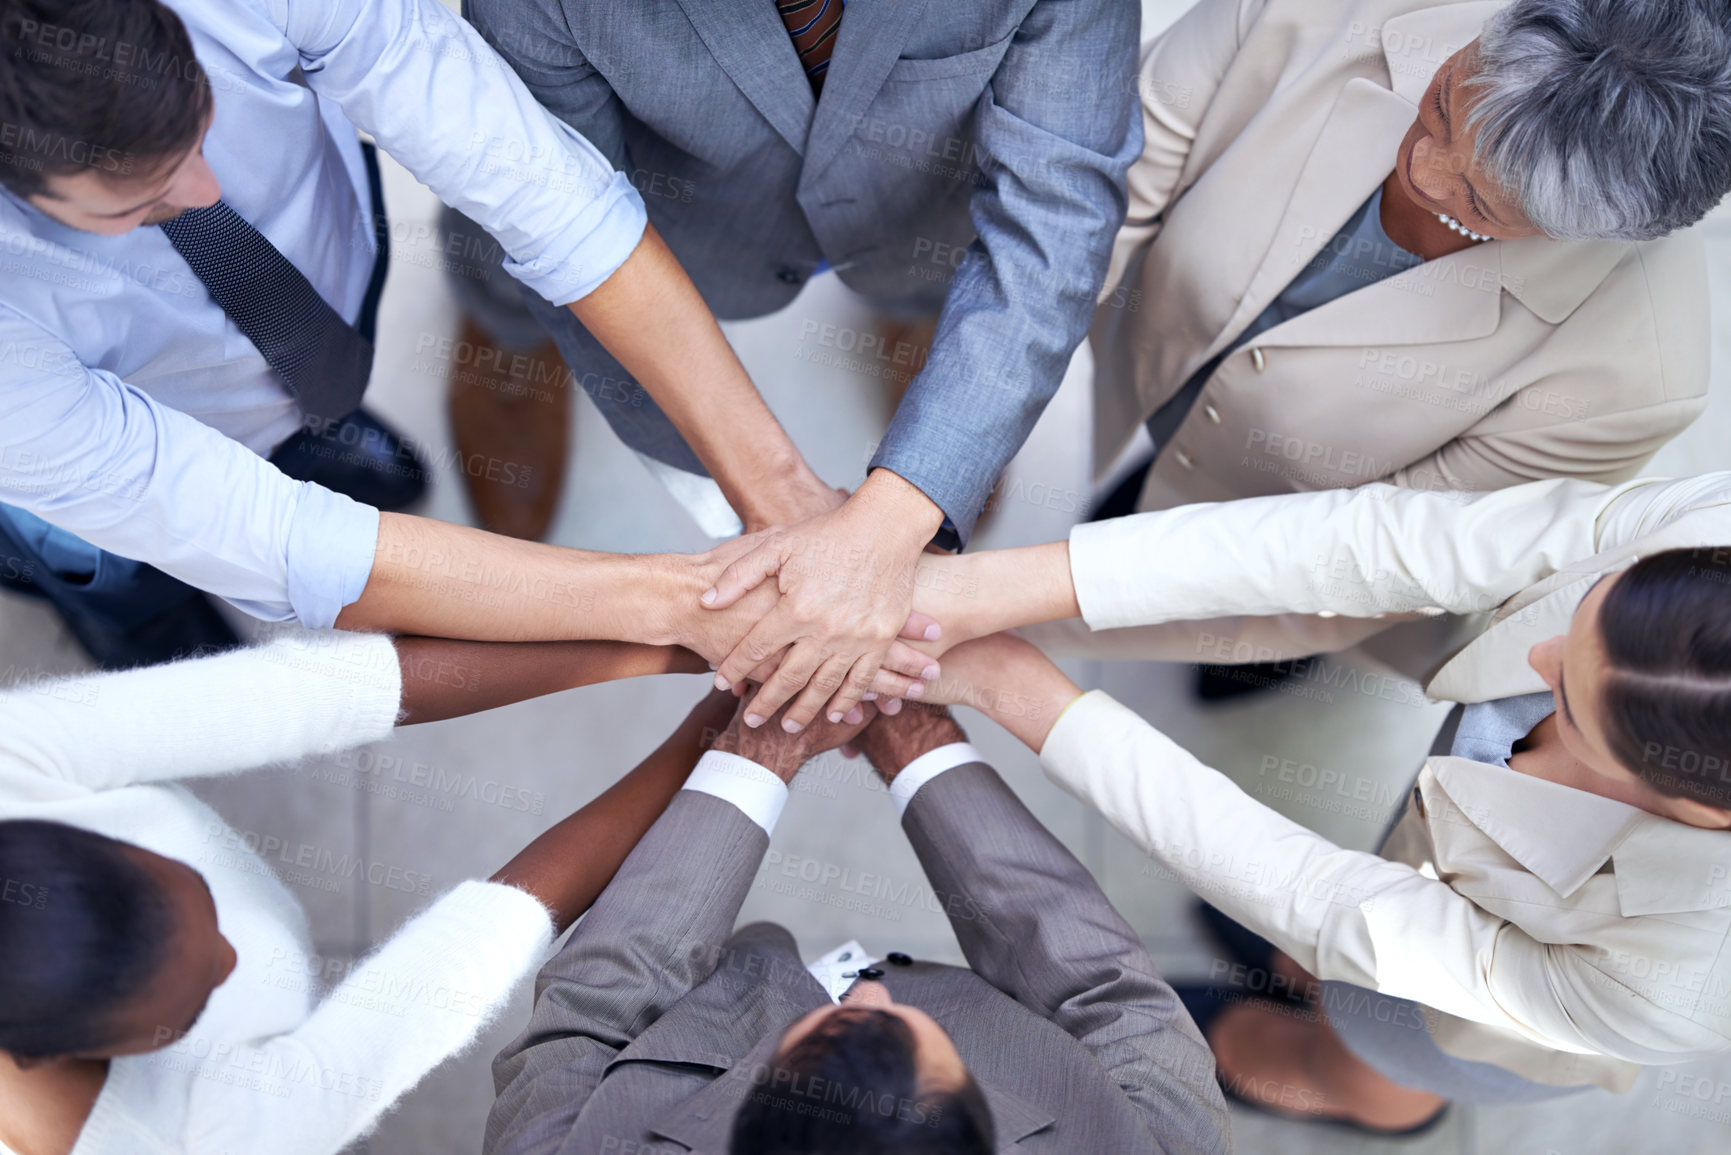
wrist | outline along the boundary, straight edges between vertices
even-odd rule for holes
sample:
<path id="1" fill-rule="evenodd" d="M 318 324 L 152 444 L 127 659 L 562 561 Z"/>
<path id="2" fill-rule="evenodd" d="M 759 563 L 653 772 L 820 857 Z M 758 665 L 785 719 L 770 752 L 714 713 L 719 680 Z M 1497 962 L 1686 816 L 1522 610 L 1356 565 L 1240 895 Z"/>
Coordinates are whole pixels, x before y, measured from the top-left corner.
<path id="1" fill-rule="evenodd" d="M 715 580 L 714 568 L 697 562 L 698 555 L 663 554 L 659 555 L 630 555 L 620 559 L 621 572 L 614 581 L 624 587 L 623 617 L 614 624 L 618 638 L 657 646 L 684 647 L 697 653 L 698 634 L 696 616 L 701 612 L 699 597 Z"/>
<path id="2" fill-rule="evenodd" d="M 942 526 L 946 514 L 922 490 L 888 468 L 880 467 L 872 471 L 848 502 L 877 519 L 887 534 L 898 540 L 917 543 L 922 549 Z"/>

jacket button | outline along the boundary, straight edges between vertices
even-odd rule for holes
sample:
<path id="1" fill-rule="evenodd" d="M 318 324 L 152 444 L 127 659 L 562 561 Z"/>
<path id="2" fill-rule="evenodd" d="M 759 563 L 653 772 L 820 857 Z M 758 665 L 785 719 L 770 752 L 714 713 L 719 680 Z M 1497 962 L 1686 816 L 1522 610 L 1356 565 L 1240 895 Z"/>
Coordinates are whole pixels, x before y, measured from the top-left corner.
<path id="1" fill-rule="evenodd" d="M 801 284 L 804 279 L 798 271 L 790 267 L 783 267 L 776 272 L 776 278 L 786 284 L 795 285 Z"/>
<path id="2" fill-rule="evenodd" d="M 1222 420 L 1221 416 L 1218 410 L 1210 404 L 1205 404 L 1203 410 L 1206 417 L 1211 423 L 1220 424 Z"/>
<path id="3" fill-rule="evenodd" d="M 890 952 L 886 957 L 886 961 L 895 966 L 902 967 L 911 966 L 913 961 L 911 957 L 904 953 L 898 952 Z"/>
<path id="4" fill-rule="evenodd" d="M 1266 357 L 1261 349 L 1259 347 L 1250 349 L 1250 356 L 1253 366 L 1258 373 L 1263 372 L 1266 367 Z"/>
<path id="5" fill-rule="evenodd" d="M 1193 469 L 1193 462 L 1189 455 L 1180 450 L 1174 450 L 1174 457 L 1179 466 L 1185 470 L 1189 470 Z"/>
<path id="6" fill-rule="evenodd" d="M 863 980 L 874 981 L 883 978 L 885 972 L 880 968 L 874 966 L 862 969 L 858 973 L 858 977 Z"/>

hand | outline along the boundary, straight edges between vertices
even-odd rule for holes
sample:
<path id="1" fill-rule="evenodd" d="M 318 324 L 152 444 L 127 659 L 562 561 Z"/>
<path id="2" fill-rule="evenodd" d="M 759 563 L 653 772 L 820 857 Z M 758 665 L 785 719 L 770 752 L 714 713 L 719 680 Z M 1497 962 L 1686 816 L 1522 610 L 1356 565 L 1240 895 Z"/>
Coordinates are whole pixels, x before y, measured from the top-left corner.
<path id="1" fill-rule="evenodd" d="M 827 486 L 802 463 L 798 479 L 778 487 L 740 513 L 747 537 L 780 526 L 794 525 L 840 508 L 850 496 L 848 491 Z"/>
<path id="2" fill-rule="evenodd" d="M 828 702 L 827 715 L 832 722 L 843 717 L 871 690 L 881 666 L 922 680 L 937 676 L 937 663 L 895 640 L 900 633 L 935 640 L 941 632 L 927 619 L 910 619 L 916 565 L 941 520 L 941 512 L 911 484 L 881 468 L 842 507 L 787 529 L 769 531 L 748 554 L 731 563 L 701 600 L 710 610 L 725 611 L 772 578 L 780 601 L 746 635 L 718 667 L 717 686 L 734 686 L 786 650 L 776 669 L 752 700 L 745 723 L 754 728 L 791 701 L 781 724 L 794 733 L 809 723 Z M 905 696 L 917 698 L 923 691 L 915 684 Z"/>
<path id="3" fill-rule="evenodd" d="M 822 721 L 793 733 L 780 727 L 755 728 L 746 725 L 747 698 L 741 695 L 730 724 L 717 736 L 712 748 L 719 751 L 736 754 L 764 766 L 788 784 L 810 759 L 850 742 L 877 716 L 874 706 L 866 704 L 853 708 L 839 724 Z"/>
<path id="4" fill-rule="evenodd" d="M 967 740 L 967 736 L 946 707 L 909 702 L 897 716 L 880 716 L 851 741 L 850 746 L 867 757 L 887 785 L 908 765 L 933 749 Z"/>
<path id="5" fill-rule="evenodd" d="M 1064 710 L 1083 693 L 1038 647 L 1010 633 L 999 633 L 958 645 L 945 654 L 943 676 L 928 686 L 923 696 L 927 703 L 971 706 L 1001 725 L 1037 753 Z"/>
<path id="6" fill-rule="evenodd" d="M 715 670 L 758 623 L 775 609 L 781 598 L 774 584 L 764 583 L 724 610 L 710 610 L 696 603 L 695 591 L 714 587 L 730 564 L 762 545 L 770 535 L 761 533 L 733 539 L 702 555 L 662 555 L 655 560 L 662 572 L 673 571 L 672 587 L 693 592 L 690 602 L 680 598 L 654 611 L 664 624 L 656 630 L 657 635 L 702 657 L 705 669 Z M 890 666 L 880 667 L 862 700 L 878 702 L 882 706 L 922 692 L 921 674 L 934 666 L 930 658 L 904 646 L 897 651 L 895 664 L 909 672 L 903 673 Z M 748 672 L 743 680 L 761 683 L 772 677 L 786 652 L 784 646 Z M 915 615 L 908 628 L 930 628 L 930 622 Z"/>

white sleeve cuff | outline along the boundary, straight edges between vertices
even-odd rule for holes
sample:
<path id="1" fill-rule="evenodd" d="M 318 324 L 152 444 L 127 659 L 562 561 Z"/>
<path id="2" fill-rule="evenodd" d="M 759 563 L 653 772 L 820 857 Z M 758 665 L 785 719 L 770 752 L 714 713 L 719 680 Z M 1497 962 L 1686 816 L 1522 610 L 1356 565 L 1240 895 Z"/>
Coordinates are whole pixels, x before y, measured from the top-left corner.
<path id="1" fill-rule="evenodd" d="M 950 769 L 973 762 L 984 762 L 983 758 L 969 742 L 958 742 L 936 748 L 910 762 L 890 783 L 889 793 L 897 808 L 898 818 L 903 815 L 918 790 L 928 782 Z"/>
<path id="2" fill-rule="evenodd" d="M 733 804 L 771 836 L 788 798 L 788 787 L 774 774 L 763 766 L 736 754 L 710 750 L 704 754 L 686 782 L 684 789 L 705 793 Z"/>

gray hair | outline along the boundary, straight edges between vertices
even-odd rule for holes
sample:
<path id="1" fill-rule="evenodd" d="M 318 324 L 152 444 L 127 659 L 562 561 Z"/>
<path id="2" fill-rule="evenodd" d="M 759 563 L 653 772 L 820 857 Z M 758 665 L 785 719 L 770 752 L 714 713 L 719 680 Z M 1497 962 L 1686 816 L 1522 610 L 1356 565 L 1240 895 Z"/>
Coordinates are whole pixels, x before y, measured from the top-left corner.
<path id="1" fill-rule="evenodd" d="M 1476 158 L 1542 232 L 1555 239 L 1653 239 L 1694 224 L 1731 191 L 1731 8 L 1725 0 L 1515 0 L 1488 21 L 1479 41 L 1478 74 L 1469 82 L 1479 93 L 1468 122 L 1480 126 Z"/>

